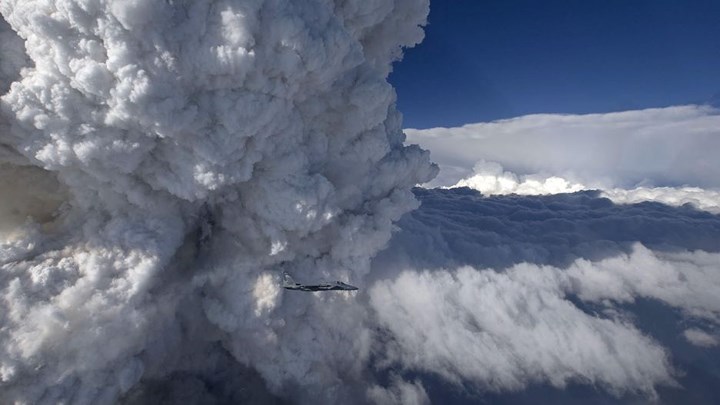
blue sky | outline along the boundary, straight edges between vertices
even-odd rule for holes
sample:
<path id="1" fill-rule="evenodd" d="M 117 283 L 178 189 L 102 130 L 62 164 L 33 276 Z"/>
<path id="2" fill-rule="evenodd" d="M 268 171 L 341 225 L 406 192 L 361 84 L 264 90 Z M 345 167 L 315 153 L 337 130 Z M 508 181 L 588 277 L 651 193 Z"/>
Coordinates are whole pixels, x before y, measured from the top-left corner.
<path id="1" fill-rule="evenodd" d="M 481 0 L 433 0 L 424 43 L 407 51 L 404 60 L 396 65 L 390 80 L 397 88 L 399 108 L 405 116 L 404 127 L 425 128 L 440 126 L 454 126 L 536 113 L 594 113 L 717 101 L 720 91 L 720 42 L 720 1 L 712 0 Z"/>

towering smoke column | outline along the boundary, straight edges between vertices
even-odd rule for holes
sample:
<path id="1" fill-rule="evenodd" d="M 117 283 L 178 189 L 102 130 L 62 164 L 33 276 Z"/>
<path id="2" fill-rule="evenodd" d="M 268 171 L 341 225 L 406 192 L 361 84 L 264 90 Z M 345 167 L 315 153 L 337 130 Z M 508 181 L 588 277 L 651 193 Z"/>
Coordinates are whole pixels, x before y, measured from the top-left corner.
<path id="1" fill-rule="evenodd" d="M 434 177 L 436 170 L 423 149 L 405 145 L 393 89 L 386 81 L 392 62 L 401 57 L 401 47 L 419 43 L 428 10 L 428 0 L 115 0 L 0 0 L 0 89 L 3 95 L 0 128 L 0 303 L 0 402 L 89 404 L 144 397 L 159 386 L 171 388 L 178 374 L 205 376 L 184 384 L 197 401 L 211 389 L 202 383 L 221 368 L 234 369 L 234 389 L 260 375 L 272 393 L 329 402 L 350 395 L 369 358 L 371 337 L 363 325 L 365 314 L 352 295 L 283 294 L 277 285 L 281 269 L 290 270 L 298 279 L 346 279 L 361 285 L 371 257 L 389 240 L 394 221 L 417 205 L 409 189 Z M 373 389 L 367 398 L 382 398 L 403 392 L 422 397 L 422 389 L 403 382 L 388 392 Z"/>

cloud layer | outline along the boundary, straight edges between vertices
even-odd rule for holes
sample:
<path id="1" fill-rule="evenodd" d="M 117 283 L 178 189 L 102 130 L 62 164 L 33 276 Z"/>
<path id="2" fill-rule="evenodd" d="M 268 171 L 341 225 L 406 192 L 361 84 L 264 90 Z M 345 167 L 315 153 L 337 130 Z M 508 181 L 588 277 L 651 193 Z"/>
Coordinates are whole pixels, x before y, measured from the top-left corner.
<path id="1" fill-rule="evenodd" d="M 687 185 L 708 188 L 720 188 L 720 167 L 712 152 L 720 146 L 720 117 L 717 110 L 707 106 L 678 106 L 665 108 L 602 114 L 574 115 L 533 115 L 487 123 L 470 124 L 456 128 L 437 128 L 422 130 L 406 129 L 409 140 L 431 150 L 433 160 L 441 166 L 441 173 L 430 186 L 449 186 L 471 175 L 473 167 L 480 161 L 496 162 L 511 172 L 523 175 L 557 176 L 595 188 L 632 188 L 638 186 L 658 187 Z"/>
<path id="2" fill-rule="evenodd" d="M 592 400 L 624 403 L 649 397 L 671 402 L 715 403 L 720 395 L 714 388 L 718 381 L 716 344 L 720 303 L 714 292 L 720 283 L 719 227 L 720 197 L 720 165 L 709 150 L 720 142 L 718 110 L 702 106 L 686 106 L 618 113 L 581 115 L 535 115 L 462 127 L 407 131 L 410 140 L 430 149 L 442 172 L 430 185 L 455 188 L 417 191 L 423 202 L 421 209 L 405 216 L 400 223 L 402 229 L 375 261 L 378 283 L 370 294 L 379 318 L 394 344 L 388 352 L 396 368 L 420 369 L 478 391 L 491 402 L 520 402 L 549 393 L 532 387 L 564 387 L 548 401 Z M 566 391 L 567 384 L 600 386 L 616 398 L 599 396 L 594 390 Z M 507 396 L 514 389 L 535 394 Z M 424 292 L 418 297 L 402 293 L 407 290 Z"/>
<path id="3" fill-rule="evenodd" d="M 486 195 L 506 195 L 510 194 L 527 195 L 546 195 L 575 192 L 595 189 L 580 183 L 573 182 L 562 177 L 536 174 L 526 175 L 520 175 L 504 170 L 502 166 L 494 162 L 479 161 L 474 167 L 472 175 L 459 181 L 449 188 L 467 187 L 481 192 Z M 715 213 L 720 212 L 720 190 L 687 187 L 637 187 L 628 189 L 618 188 L 610 188 L 602 189 L 602 195 L 616 203 L 625 204 L 652 201 L 674 206 L 681 206 L 687 204 L 699 209 Z"/>
<path id="4" fill-rule="evenodd" d="M 384 366 L 432 374 L 484 397 L 489 392 L 505 393 L 545 385 L 562 389 L 571 384 L 596 386 L 616 397 L 599 397 L 598 401 L 625 401 L 672 398 L 690 400 L 688 390 L 694 391 L 693 401 L 710 404 L 718 395 L 709 384 L 697 386 L 694 379 L 718 379 L 712 366 L 700 366 L 694 358 L 716 354 L 696 352 L 687 345 L 710 349 L 716 344 L 715 331 L 720 323 L 720 301 L 715 292 L 720 286 L 719 217 L 690 207 L 672 207 L 657 203 L 616 204 L 594 192 L 540 196 L 513 195 L 485 197 L 469 189 L 417 190 L 423 206 L 400 220 L 401 230 L 375 261 L 372 275 L 377 279 L 370 291 L 370 302 L 384 337 Z M 669 319 L 664 326 L 646 327 L 658 323 L 657 317 Z M 652 308 L 649 313 L 634 309 L 636 304 Z M 584 392 L 585 401 L 597 397 L 598 393 Z M 554 398 L 572 398 L 572 390 Z M 688 363 L 697 364 L 692 372 L 685 370 Z"/>

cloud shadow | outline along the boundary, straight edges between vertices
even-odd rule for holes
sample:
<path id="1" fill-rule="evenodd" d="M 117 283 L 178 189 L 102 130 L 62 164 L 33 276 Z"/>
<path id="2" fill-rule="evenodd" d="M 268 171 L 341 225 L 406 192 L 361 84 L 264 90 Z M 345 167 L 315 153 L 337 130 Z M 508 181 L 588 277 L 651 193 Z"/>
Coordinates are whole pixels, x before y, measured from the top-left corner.
<path id="1" fill-rule="evenodd" d="M 565 268 L 578 259 L 596 261 L 617 255 L 630 253 L 633 244 L 639 242 L 651 249 L 663 251 L 689 250 L 720 251 L 720 216 L 696 209 L 689 205 L 676 207 L 654 202 L 645 202 L 634 204 L 616 204 L 593 190 L 567 194 L 532 196 L 509 195 L 487 196 L 468 188 L 446 189 L 427 189 L 417 188 L 413 191 L 422 204 L 420 208 L 404 216 L 398 223 L 400 230 L 393 237 L 388 247 L 374 259 L 375 275 L 391 275 L 392 269 L 401 270 L 408 267 L 420 269 L 453 268 L 466 265 L 482 268 L 504 269 L 521 262 Z"/>

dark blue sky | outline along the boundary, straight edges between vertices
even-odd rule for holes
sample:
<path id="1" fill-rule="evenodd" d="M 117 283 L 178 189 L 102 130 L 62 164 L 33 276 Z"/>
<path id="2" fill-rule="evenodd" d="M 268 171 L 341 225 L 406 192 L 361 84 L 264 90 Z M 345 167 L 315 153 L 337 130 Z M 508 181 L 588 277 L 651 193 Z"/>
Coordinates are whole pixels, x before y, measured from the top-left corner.
<path id="1" fill-rule="evenodd" d="M 420 46 L 407 51 L 403 62 L 397 64 L 389 80 L 397 87 L 399 107 L 405 117 L 404 126 L 416 128 L 452 126 L 542 112 L 561 113 L 605 112 L 693 103 L 717 102 L 720 92 L 720 0 L 431 0 L 431 10 L 425 40 Z"/>

